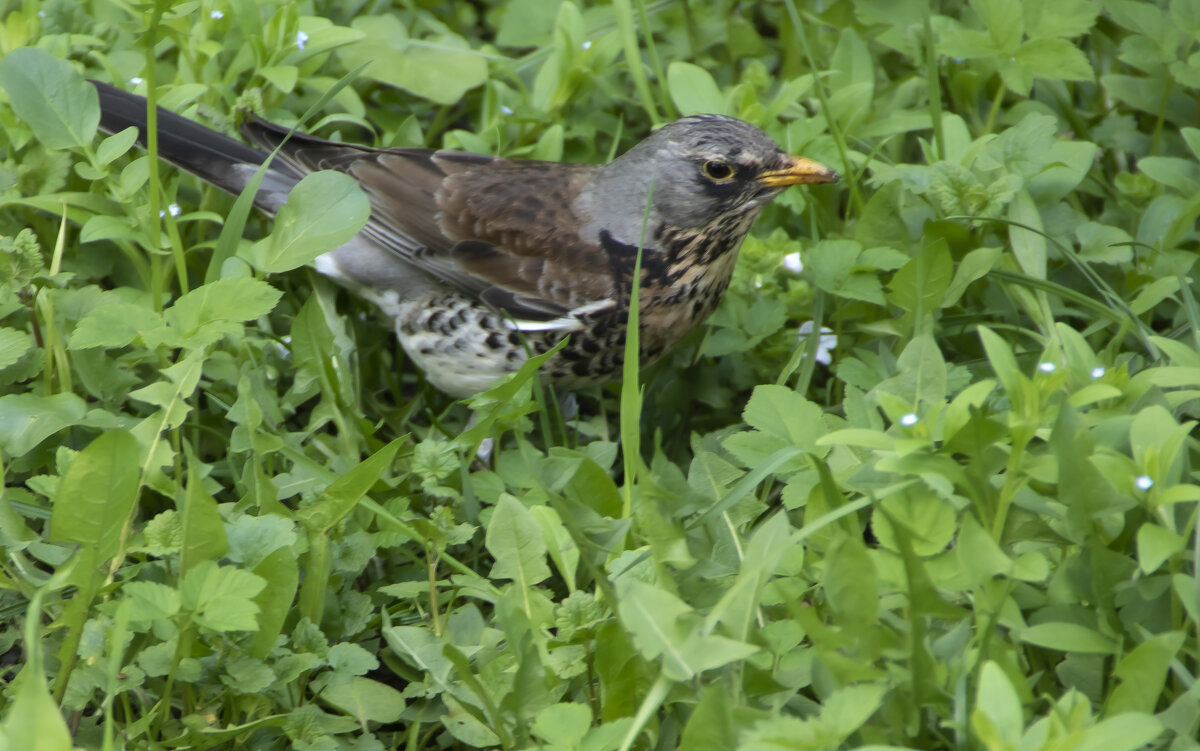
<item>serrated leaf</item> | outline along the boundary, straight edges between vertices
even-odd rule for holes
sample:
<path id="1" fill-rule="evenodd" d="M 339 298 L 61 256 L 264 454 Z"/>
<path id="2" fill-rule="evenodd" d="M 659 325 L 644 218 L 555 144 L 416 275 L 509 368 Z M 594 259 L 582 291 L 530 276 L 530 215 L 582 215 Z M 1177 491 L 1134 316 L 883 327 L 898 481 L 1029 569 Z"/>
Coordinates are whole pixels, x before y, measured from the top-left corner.
<path id="1" fill-rule="evenodd" d="M 81 148 L 90 143 L 98 127 L 100 115 L 98 91 L 77 73 L 71 64 L 37 48 L 22 48 L 8 52 L 0 66 L 0 81 L 8 92 L 13 111 L 32 128 L 40 142 L 49 149 Z"/>
<path id="2" fill-rule="evenodd" d="M 0 327 L 0 370 L 18 362 L 32 346 L 33 340 L 29 334 L 23 331 L 6 327 Z"/>
<path id="3" fill-rule="evenodd" d="M 148 307 L 132 303 L 122 302 L 113 302 L 100 305 L 92 309 L 76 325 L 69 338 L 69 350 L 81 350 L 95 347 L 112 348 L 124 347 L 132 343 L 145 331 L 161 328 L 163 324 L 161 316 Z"/>
<path id="4" fill-rule="evenodd" d="M 204 284 L 182 296 L 164 314 L 165 321 L 185 335 L 194 333 L 202 327 L 214 322 L 237 322 L 255 319 L 270 312 L 282 297 L 280 291 L 260 280 L 249 277 L 231 277 Z"/>
<path id="5" fill-rule="evenodd" d="M 489 575 L 494 578 L 513 580 L 519 588 L 526 590 L 550 576 L 551 572 L 546 562 L 546 546 L 541 526 L 527 508 L 510 495 L 505 494 L 500 497 L 487 528 L 485 544 L 495 561 Z"/>

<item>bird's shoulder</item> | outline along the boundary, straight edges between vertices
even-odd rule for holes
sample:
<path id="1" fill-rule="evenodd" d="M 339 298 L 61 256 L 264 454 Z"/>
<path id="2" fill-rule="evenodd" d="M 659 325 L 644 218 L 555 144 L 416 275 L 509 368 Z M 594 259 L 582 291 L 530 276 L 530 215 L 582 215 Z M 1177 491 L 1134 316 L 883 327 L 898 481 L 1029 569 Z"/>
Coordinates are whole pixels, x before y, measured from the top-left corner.
<path id="1" fill-rule="evenodd" d="M 593 165 L 538 161 L 424 148 L 377 148 L 334 142 L 295 132 L 285 140 L 287 129 L 256 118 L 242 128 L 248 139 L 266 149 L 281 145 L 277 157 L 302 174 L 330 168 L 351 175 L 367 194 L 373 208 L 364 235 L 444 283 L 522 321 L 568 323 L 573 310 L 595 311 L 608 305 L 616 295 L 610 261 L 603 246 L 580 233 L 592 218 L 579 216 L 577 198 L 596 169 Z"/>

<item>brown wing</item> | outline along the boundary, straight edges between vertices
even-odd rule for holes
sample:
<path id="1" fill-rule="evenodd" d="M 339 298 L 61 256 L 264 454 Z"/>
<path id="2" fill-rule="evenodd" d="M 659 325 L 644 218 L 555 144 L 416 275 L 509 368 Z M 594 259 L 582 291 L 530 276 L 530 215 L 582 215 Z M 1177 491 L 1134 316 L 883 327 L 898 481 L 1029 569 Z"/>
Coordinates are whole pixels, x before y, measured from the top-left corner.
<path id="1" fill-rule="evenodd" d="M 581 307 L 602 305 L 614 297 L 613 278 L 601 249 L 578 236 L 586 218 L 575 216 L 570 206 L 595 167 L 512 159 L 429 149 L 377 149 L 327 141 L 295 132 L 275 157 L 301 173 L 334 168 L 357 179 L 371 200 L 372 214 L 362 233 L 372 241 L 453 288 L 477 298 L 519 320 L 550 321 Z M 261 120 L 252 120 L 243 129 L 248 139 L 262 147 L 274 150 L 287 130 Z"/>

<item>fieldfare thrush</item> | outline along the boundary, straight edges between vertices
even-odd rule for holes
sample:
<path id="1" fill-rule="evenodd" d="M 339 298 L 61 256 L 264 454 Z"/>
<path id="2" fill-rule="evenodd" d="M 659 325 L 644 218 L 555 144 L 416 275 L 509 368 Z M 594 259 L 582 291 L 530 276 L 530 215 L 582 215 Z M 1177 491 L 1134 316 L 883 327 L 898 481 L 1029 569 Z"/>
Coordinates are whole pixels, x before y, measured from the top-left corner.
<path id="1" fill-rule="evenodd" d="M 255 206 L 273 215 L 302 176 L 320 169 L 340 170 L 357 180 L 369 198 L 372 212 L 364 229 L 349 243 L 316 259 L 315 267 L 377 304 L 393 321 L 402 348 L 437 388 L 458 398 L 485 390 L 495 378 L 516 371 L 531 353 L 545 353 L 566 336 L 570 341 L 543 366 L 542 376 L 557 386 L 574 390 L 620 377 L 635 259 L 644 236 L 639 294 L 641 363 L 653 361 L 713 312 L 730 281 L 739 246 L 764 205 L 789 185 L 836 182 L 837 173 L 811 160 L 789 156 L 759 128 L 735 118 L 709 114 L 686 117 L 666 125 L 607 165 L 590 165 L 535 161 L 421 148 L 368 148 L 292 133 L 273 160 L 255 198 Z M 252 147 L 161 108 L 157 114 L 159 157 L 229 192 L 239 194 L 257 169 L 289 131 L 260 119 L 249 119 L 241 130 Z M 136 125 L 143 144 L 147 114 L 145 98 L 93 81 L 100 94 L 101 128 L 112 133 Z"/>

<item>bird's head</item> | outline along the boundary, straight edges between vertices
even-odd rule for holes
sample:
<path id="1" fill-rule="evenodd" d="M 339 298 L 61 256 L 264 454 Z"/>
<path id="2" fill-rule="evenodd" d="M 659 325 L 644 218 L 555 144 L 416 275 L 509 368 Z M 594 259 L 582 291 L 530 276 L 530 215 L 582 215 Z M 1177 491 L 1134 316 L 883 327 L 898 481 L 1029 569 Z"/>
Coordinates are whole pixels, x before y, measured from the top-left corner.
<path id="1" fill-rule="evenodd" d="M 645 170 L 645 182 L 653 181 L 653 203 L 655 211 L 664 222 L 677 227 L 700 229 L 720 215 L 736 214 L 759 207 L 791 185 L 829 183 L 839 180 L 836 172 L 814 161 L 788 155 L 764 132 L 752 124 L 727 116 L 705 114 L 686 117 L 664 126 L 610 166 L 620 169 Z"/>

